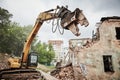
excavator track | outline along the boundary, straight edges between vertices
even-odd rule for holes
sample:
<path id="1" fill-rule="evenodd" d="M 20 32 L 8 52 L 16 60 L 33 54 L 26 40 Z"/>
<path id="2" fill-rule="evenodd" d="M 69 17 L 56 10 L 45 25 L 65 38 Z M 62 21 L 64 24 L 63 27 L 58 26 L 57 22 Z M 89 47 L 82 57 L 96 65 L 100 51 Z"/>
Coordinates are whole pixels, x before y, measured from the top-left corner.
<path id="1" fill-rule="evenodd" d="M 11 69 L 1 70 L 0 73 L 0 79 L 3 80 L 34 80 L 32 79 L 36 80 L 41 76 L 40 72 L 36 71 L 38 70 L 32 69 L 24 69 L 20 68 L 18 69 Z"/>

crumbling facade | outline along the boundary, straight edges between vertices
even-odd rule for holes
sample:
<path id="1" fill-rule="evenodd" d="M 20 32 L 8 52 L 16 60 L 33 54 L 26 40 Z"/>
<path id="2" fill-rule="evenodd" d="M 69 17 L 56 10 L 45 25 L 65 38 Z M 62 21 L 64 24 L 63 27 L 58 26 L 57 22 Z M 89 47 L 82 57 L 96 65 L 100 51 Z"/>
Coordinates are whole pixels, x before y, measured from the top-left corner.
<path id="1" fill-rule="evenodd" d="M 82 44 L 78 44 L 79 40 L 78 41 L 76 40 L 69 41 L 69 52 L 71 55 L 75 54 L 73 55 L 75 56 L 70 56 L 73 63 L 74 60 L 74 66 L 75 65 L 79 65 L 85 75 L 88 80 L 120 80 L 120 17 L 105 17 L 101 18 L 101 21 L 97 27 L 97 31 L 93 38 L 94 39 L 89 40 L 85 39 L 87 40 L 86 43 Z M 76 46 L 73 46 L 73 43 L 74 45 L 76 41 Z M 84 65 L 82 68 L 81 65 Z M 85 41 L 84 39 L 83 42 Z M 82 45 L 84 46 L 79 46 Z M 74 59 L 72 58 L 74 57 Z"/>

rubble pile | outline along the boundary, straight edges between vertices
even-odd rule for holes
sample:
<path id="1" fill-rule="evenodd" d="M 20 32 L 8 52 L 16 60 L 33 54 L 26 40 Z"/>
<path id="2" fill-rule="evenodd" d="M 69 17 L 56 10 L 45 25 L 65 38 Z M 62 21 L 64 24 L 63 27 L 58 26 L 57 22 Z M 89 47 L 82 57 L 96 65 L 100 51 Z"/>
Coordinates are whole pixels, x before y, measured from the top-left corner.
<path id="1" fill-rule="evenodd" d="M 70 64 L 67 65 L 62 67 L 56 68 L 56 70 L 53 70 L 51 73 L 51 75 L 58 79 L 59 80 L 87 80 L 87 79 L 83 74 L 82 70 L 81 70 L 80 66 L 73 66 L 71 62 Z"/>
<path id="2" fill-rule="evenodd" d="M 75 80 L 87 80 L 86 76 L 85 76 L 83 71 L 81 70 L 80 66 L 75 66 L 74 68 L 73 66 L 74 72 Z"/>
<path id="3" fill-rule="evenodd" d="M 72 68 L 72 63 L 71 63 L 67 65 L 62 67 L 56 68 L 56 70 L 53 70 L 51 73 L 51 75 L 55 77 L 60 80 L 75 80 L 73 66 Z"/>
<path id="4" fill-rule="evenodd" d="M 8 62 L 8 58 L 11 57 L 7 54 L 0 53 L 0 70 L 4 69 L 8 69 L 9 67 Z"/>

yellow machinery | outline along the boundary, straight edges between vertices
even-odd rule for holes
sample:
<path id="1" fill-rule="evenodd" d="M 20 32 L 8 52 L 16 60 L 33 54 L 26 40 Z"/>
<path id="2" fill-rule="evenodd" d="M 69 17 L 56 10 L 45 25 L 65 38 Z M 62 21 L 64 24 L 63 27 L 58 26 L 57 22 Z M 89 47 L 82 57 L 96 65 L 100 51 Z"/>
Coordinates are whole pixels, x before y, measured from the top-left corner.
<path id="1" fill-rule="evenodd" d="M 39 78 L 39 72 L 34 69 L 33 68 L 33 67 L 37 67 L 37 58 L 38 58 L 36 54 L 33 52 L 34 53 L 29 53 L 30 46 L 34 38 L 38 32 L 44 21 L 55 19 L 60 19 L 61 21 L 60 23 L 62 28 L 68 30 L 70 30 L 75 36 L 79 36 L 80 35 L 78 26 L 76 25 L 80 24 L 82 27 L 83 25 L 87 26 L 89 25 L 88 21 L 82 12 L 83 11 L 78 8 L 77 8 L 72 12 L 65 7 L 62 6 L 62 7 L 57 6 L 57 8 L 53 9 L 40 13 L 40 14 L 37 19 L 34 26 L 25 43 L 23 51 L 22 59 L 15 58 L 11 58 L 9 59 L 10 69 L 8 69 L 0 71 L 0 78 L 3 79 L 8 79 L 13 80 L 13 76 L 14 78 L 14 80 L 19 79 L 23 80 L 28 78 L 32 79 L 37 78 Z"/>

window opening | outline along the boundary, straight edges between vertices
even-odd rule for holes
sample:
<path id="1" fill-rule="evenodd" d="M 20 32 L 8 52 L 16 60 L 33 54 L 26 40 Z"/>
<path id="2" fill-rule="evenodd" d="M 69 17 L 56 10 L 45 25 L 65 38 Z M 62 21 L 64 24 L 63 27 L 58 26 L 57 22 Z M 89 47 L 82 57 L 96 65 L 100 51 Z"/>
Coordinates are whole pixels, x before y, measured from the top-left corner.
<path id="1" fill-rule="evenodd" d="M 120 41 L 120 27 L 117 27 L 115 28 L 116 32 L 116 39 L 119 39 Z"/>
<path id="2" fill-rule="evenodd" d="M 112 62 L 112 56 L 110 55 L 104 55 L 103 57 L 104 69 L 105 72 L 114 72 Z"/>

